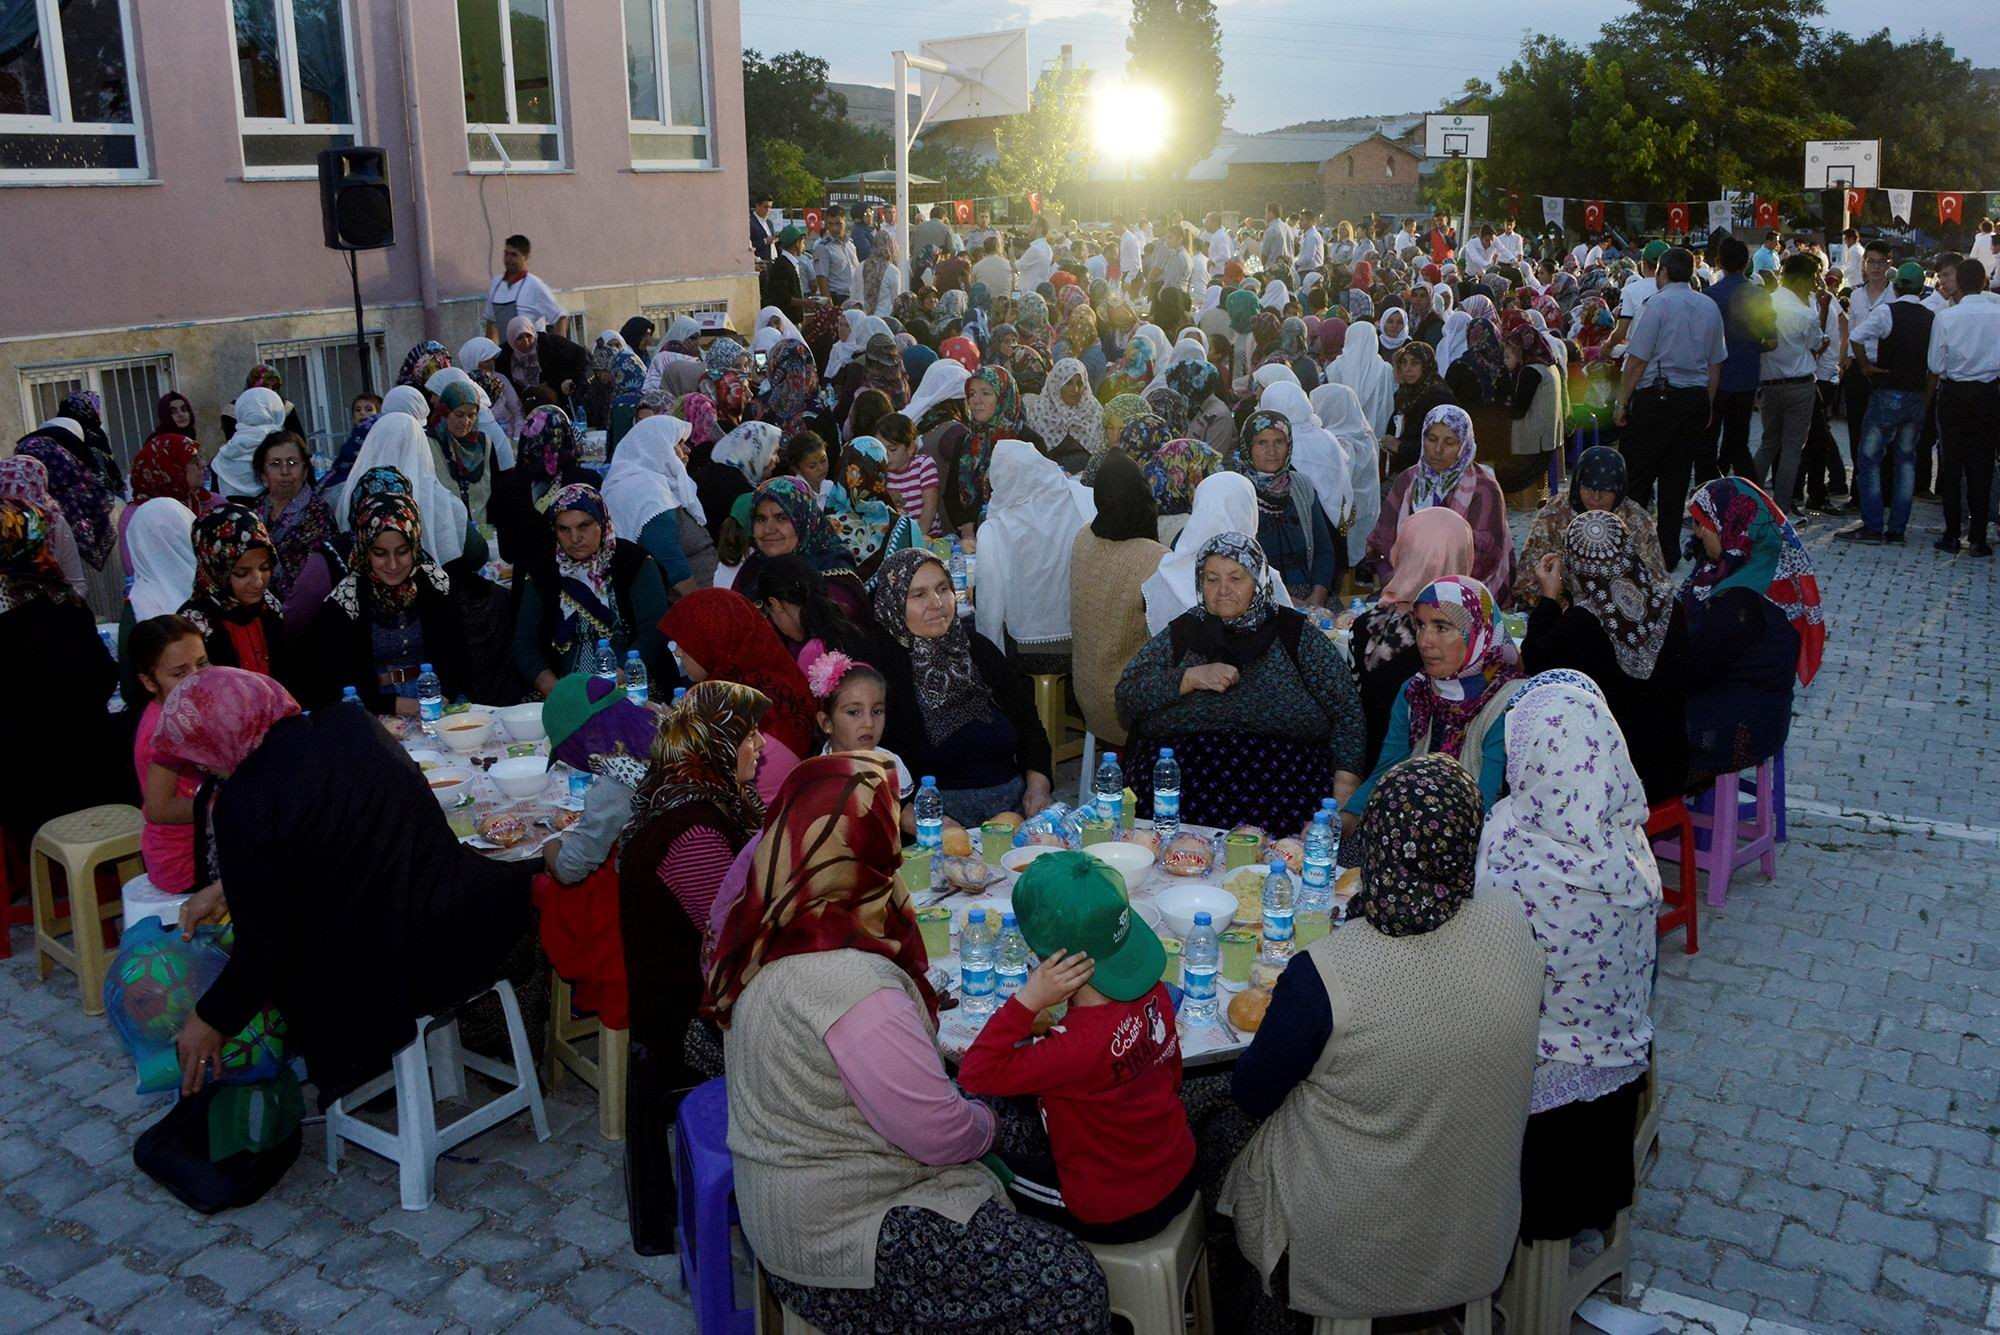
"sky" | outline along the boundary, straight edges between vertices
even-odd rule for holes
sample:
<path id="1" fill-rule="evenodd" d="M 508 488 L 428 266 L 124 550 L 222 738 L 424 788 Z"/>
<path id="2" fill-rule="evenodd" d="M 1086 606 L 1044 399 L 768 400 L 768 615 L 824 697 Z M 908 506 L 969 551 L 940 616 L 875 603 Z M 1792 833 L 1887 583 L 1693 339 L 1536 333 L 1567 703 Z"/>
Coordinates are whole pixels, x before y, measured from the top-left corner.
<path id="1" fill-rule="evenodd" d="M 1580 43 L 1594 38 L 1603 23 L 1630 11 L 1615 0 L 1536 0 L 1530 5 L 1479 1 L 1442 7 L 1434 0 L 1382 0 L 1336 12 L 1328 0 L 1219 0 L 1223 38 L 1223 91 L 1236 99 L 1227 122 L 1231 128 L 1254 133 L 1305 120 L 1421 111 L 1434 107 L 1473 77 L 1490 78 L 1516 54 L 1532 13 L 1534 28 Z M 1028 26 L 1031 69 L 1056 58 L 1063 43 L 1072 44 L 1077 61 L 1097 70 L 1121 71 L 1130 0 L 931 0 L 920 8 L 898 0 L 742 0 L 743 42 L 766 53 L 796 49 L 827 58 L 834 81 L 888 85 L 891 50 L 931 39 Z M 1994 0 L 1926 0 L 1918 23 L 1903 21 L 1900 8 L 1869 0 L 1826 0 L 1825 27 L 1863 34 L 1886 25 L 1899 40 L 1936 32 L 1978 67 L 2000 67 L 2000 23 L 1994 20 Z"/>

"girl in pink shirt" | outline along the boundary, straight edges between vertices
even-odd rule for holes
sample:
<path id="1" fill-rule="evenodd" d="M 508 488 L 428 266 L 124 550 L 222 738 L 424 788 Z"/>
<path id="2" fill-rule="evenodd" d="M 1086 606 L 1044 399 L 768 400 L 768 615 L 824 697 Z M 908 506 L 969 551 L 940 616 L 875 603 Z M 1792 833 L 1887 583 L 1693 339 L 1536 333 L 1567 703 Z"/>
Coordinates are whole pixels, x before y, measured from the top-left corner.
<path id="1" fill-rule="evenodd" d="M 194 801 L 200 782 L 198 774 L 166 766 L 153 759 L 153 744 L 165 698 L 182 679 L 209 666 L 201 631 L 191 622 L 177 615 L 163 615 L 138 623 L 130 635 L 126 655 L 139 683 L 149 697 L 136 730 L 133 757 L 144 805 L 141 850 L 148 877 L 159 890 L 184 895 L 196 889 Z"/>

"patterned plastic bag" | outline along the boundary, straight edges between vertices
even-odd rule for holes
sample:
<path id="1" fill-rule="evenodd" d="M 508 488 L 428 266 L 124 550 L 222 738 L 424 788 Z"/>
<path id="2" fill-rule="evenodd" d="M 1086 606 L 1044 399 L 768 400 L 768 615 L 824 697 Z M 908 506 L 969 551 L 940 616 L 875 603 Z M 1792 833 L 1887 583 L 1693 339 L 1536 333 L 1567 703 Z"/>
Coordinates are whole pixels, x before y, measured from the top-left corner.
<path id="1" fill-rule="evenodd" d="M 177 1088 L 180 1079 L 175 1037 L 201 997 L 221 974 L 234 943 L 233 926 L 198 928 L 192 941 L 183 941 L 178 928 L 151 917 L 127 930 L 104 982 L 106 1017 L 137 1066 L 137 1093 L 155 1093 Z M 286 1064 L 284 1020 L 275 1011 L 266 1009 L 223 1045 L 219 1079 L 230 1084 L 271 1080 Z"/>

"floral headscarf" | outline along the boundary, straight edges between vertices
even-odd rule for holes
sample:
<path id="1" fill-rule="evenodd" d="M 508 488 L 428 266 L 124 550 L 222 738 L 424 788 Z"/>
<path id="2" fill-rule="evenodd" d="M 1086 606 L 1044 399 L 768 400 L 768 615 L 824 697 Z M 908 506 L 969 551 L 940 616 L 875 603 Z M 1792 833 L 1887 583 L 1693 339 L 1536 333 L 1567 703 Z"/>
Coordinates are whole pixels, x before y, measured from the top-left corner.
<path id="1" fill-rule="evenodd" d="M 710 680 L 695 684 L 665 716 L 652 743 L 650 759 L 633 797 L 628 833 L 688 803 L 711 803 L 745 835 L 763 825 L 765 811 L 754 785 L 736 778 L 737 753 L 743 741 L 758 729 L 772 702 L 761 691 L 735 681 Z"/>
<path id="2" fill-rule="evenodd" d="M 1139 466 L 1153 496 L 1159 514 L 1174 515 L 1191 513 L 1194 493 L 1201 483 L 1224 468 L 1225 462 L 1217 451 L 1203 441 L 1181 436 L 1169 441 L 1152 452 Z"/>
<path id="3" fill-rule="evenodd" d="M 944 636 L 931 639 L 914 635 L 907 625 L 907 593 L 919 568 L 928 561 L 945 570 L 944 562 L 926 548 L 907 548 L 891 554 L 883 564 L 876 581 L 873 603 L 876 624 L 910 654 L 925 735 L 932 745 L 941 745 L 963 727 L 993 718 L 999 713 L 991 690 L 971 659 L 970 638 L 961 618 L 954 616 Z"/>
<path id="4" fill-rule="evenodd" d="M 1779 607 L 1800 637 L 1797 675 L 1801 686 L 1810 684 L 1821 661 L 1827 634 L 1817 581 L 1811 559 L 1791 523 L 1769 495 L 1745 478 L 1729 477 L 1707 482 L 1689 501 L 1688 516 L 1693 524 L 1721 534 L 1723 554 L 1712 561 L 1691 533 L 1686 550 L 1696 563 L 1679 596 L 1698 605 L 1728 587 L 1754 588 Z"/>
<path id="5" fill-rule="evenodd" d="M 370 468 L 357 479 L 349 502 L 349 528 L 354 527 L 363 508 L 380 497 L 392 495 L 408 498 L 416 503 L 411 482 L 399 469 L 385 465 Z"/>
<path id="6" fill-rule="evenodd" d="M 271 552 L 274 566 L 277 552 L 264 522 L 254 509 L 238 503 L 225 503 L 194 520 L 190 536 L 196 559 L 195 601 L 211 603 L 217 610 L 228 609 L 233 601 L 228 582 L 231 570 L 244 554 L 260 547 Z M 283 611 L 269 587 L 264 594 L 264 605 L 275 611 Z"/>
<path id="7" fill-rule="evenodd" d="M 26 437 L 16 446 L 16 455 L 40 460 L 47 472 L 49 492 L 72 531 L 80 555 L 91 567 L 102 570 L 116 536 L 111 520 L 116 497 L 100 473 L 89 461 L 87 446 L 78 440 L 73 448 L 62 437 L 39 430 Z"/>
<path id="8" fill-rule="evenodd" d="M 681 398 L 673 411 L 690 425 L 689 443 L 692 448 L 718 442 L 723 435 L 714 403 L 708 396 L 698 393 L 689 393 Z"/>
<path id="9" fill-rule="evenodd" d="M 1139 412 L 1124 417 L 1116 444 L 1129 456 L 1143 466 L 1162 447 L 1175 437 L 1166 422 L 1143 406 Z M 1145 401 L 1134 395 L 1129 397 L 1142 406 Z"/>
<path id="10" fill-rule="evenodd" d="M 282 395 L 283 375 L 275 368 L 265 363 L 258 363 L 252 367 L 246 376 L 244 389 L 265 388 Z"/>
<path id="11" fill-rule="evenodd" d="M 889 485 L 886 447 L 875 436 L 857 436 L 840 451 L 838 466 L 838 507 L 827 512 L 828 522 L 847 547 L 859 571 L 870 571 L 900 513 L 900 505 Z"/>
<path id="12" fill-rule="evenodd" d="M 449 577 L 424 555 L 422 515 L 414 499 L 405 493 L 383 490 L 362 498 L 357 494 L 357 507 L 353 525 L 354 541 L 349 560 L 349 572 L 334 588 L 329 598 L 355 621 L 362 619 L 361 584 L 368 584 L 371 608 L 400 613 L 412 606 L 426 585 L 441 595 L 449 592 Z M 396 586 L 384 586 L 375 578 L 368 552 L 377 538 L 388 531 L 402 535 L 410 546 L 414 562 L 409 577 Z"/>
<path id="13" fill-rule="evenodd" d="M 157 497 L 167 497 L 178 501 L 194 513 L 200 514 L 212 500 L 212 494 L 189 481 L 189 465 L 200 460 L 200 445 L 191 437 L 175 433 L 160 433 L 148 438 L 133 460 L 130 476 L 134 504 Z"/>
<path id="14" fill-rule="evenodd" d="M 1598 619 L 1620 668 L 1635 680 L 1651 678 L 1667 635 L 1676 603 L 1675 592 L 1664 580 L 1657 580 L 1640 555 L 1622 519 L 1614 512 L 1589 511 L 1575 516 L 1564 531 L 1563 575 L 1572 603 Z"/>
<path id="15" fill-rule="evenodd" d="M 1374 787 L 1359 829 L 1361 886 L 1346 906 L 1349 917 L 1359 914 L 1385 936 L 1402 937 L 1427 933 L 1447 923 L 1473 894 L 1478 873 L 1480 836 L 1484 821 L 1480 791 L 1470 772 L 1449 757 L 1435 753 L 1406 760 L 1390 769 Z"/>
<path id="16" fill-rule="evenodd" d="M 421 389 L 434 374 L 453 365 L 449 352 L 442 343 L 432 340 L 413 346 L 406 355 L 395 383 Z"/>
<path id="17" fill-rule="evenodd" d="M 1191 413 L 1198 410 L 1213 391 L 1219 377 L 1213 364 L 1205 360 L 1191 360 L 1172 365 L 1166 372 L 1167 385 L 1183 398 Z"/>
<path id="18" fill-rule="evenodd" d="M 854 575 L 854 557 L 828 522 L 817 496 L 803 479 L 791 475 L 768 479 L 756 489 L 752 510 L 767 500 L 777 503 L 793 526 L 797 536 L 796 553 L 823 576 Z"/>
<path id="19" fill-rule="evenodd" d="M 1447 504 L 1474 463 L 1476 456 L 1476 441 L 1472 420 L 1465 410 L 1454 405 L 1444 404 L 1432 408 L 1425 416 L 1419 436 L 1420 440 L 1433 424 L 1443 424 L 1460 438 L 1460 451 L 1453 464 L 1443 471 L 1434 470 L 1420 454 L 1409 494 L 1409 505 L 1412 513 L 1436 505 Z"/>
<path id="20" fill-rule="evenodd" d="M 546 510 L 552 529 L 563 511 L 574 511 L 588 515 L 602 526 L 602 537 L 596 552 L 584 562 L 571 561 L 559 542 L 555 542 L 555 560 L 559 589 L 559 622 L 553 647 L 564 656 L 579 642 L 613 637 L 621 625 L 611 578 L 616 545 L 614 525 L 600 492 L 595 487 L 578 482 L 559 487 L 549 498 Z"/>
<path id="21" fill-rule="evenodd" d="M 1502 338 L 1495 320 L 1474 317 L 1465 331 L 1466 344 L 1464 356 L 1459 360 L 1471 369 L 1478 383 L 1481 402 L 1489 404 L 1496 402 L 1500 384 L 1506 373 Z"/>
<path id="22" fill-rule="evenodd" d="M 929 964 L 908 890 L 898 873 L 901 857 L 896 774 L 886 755 L 876 751 L 811 757 L 789 774 L 776 797 L 744 890 L 721 929 L 707 983 L 706 1014 L 726 1029 L 744 989 L 765 966 L 784 957 L 833 950 L 858 950 L 887 958 L 909 976 L 934 1025 L 938 1000 L 926 976 Z"/>
<path id="23" fill-rule="evenodd" d="M 1041 349 L 1032 344 L 1023 342 L 1016 344 L 1007 356 L 1007 368 L 1015 380 L 1018 390 L 1024 393 L 1039 393 L 1045 385 L 1049 370 L 1049 361 Z"/>
<path id="24" fill-rule="evenodd" d="M 1099 344 L 1099 336 L 1095 314 L 1088 304 L 1078 304 L 1071 309 L 1065 319 L 1062 338 L 1068 357 L 1079 357 L 1082 353 Z"/>
<path id="25" fill-rule="evenodd" d="M 958 476 L 961 501 L 967 511 L 978 511 L 990 498 L 990 483 L 987 476 L 992 450 L 999 439 L 1016 438 L 1027 425 L 1021 413 L 1020 395 L 1011 371 L 997 366 L 986 366 L 966 382 L 968 388 L 974 383 L 983 383 L 992 389 L 998 401 L 995 410 L 984 423 L 972 421 L 969 406 L 966 417 L 967 434 L 960 444 Z"/>
<path id="26" fill-rule="evenodd" d="M 607 330 L 597 336 L 592 352 L 591 365 L 592 372 L 610 372 L 615 393 L 638 393 L 642 389 L 646 371 L 645 365 L 627 343 L 620 332 Z"/>
<path id="27" fill-rule="evenodd" d="M 1524 366 L 1543 366 L 1556 364 L 1547 339 L 1540 330 L 1524 318 L 1507 336 L 1506 343 L 1515 349 Z"/>
<path id="28" fill-rule="evenodd" d="M 859 360 L 863 370 L 863 387 L 877 389 L 888 396 L 892 405 L 899 407 L 910 397 L 910 387 L 898 345 L 893 334 L 878 331 L 869 337 Z"/>
<path id="29" fill-rule="evenodd" d="M 52 524 L 43 509 L 21 499 L 0 499 L 0 612 L 10 611 L 33 601 L 72 602 L 75 596 L 63 577 L 49 542 Z"/>
<path id="30" fill-rule="evenodd" d="M 1076 357 L 1066 357 L 1057 362 L 1027 413 L 1028 424 L 1052 450 L 1071 438 L 1092 456 L 1100 454 L 1106 445 L 1102 406 L 1089 390 L 1087 369 Z M 1080 384 L 1081 391 L 1074 406 L 1062 402 L 1062 390 L 1072 383 Z"/>
<path id="31" fill-rule="evenodd" d="M 779 426 L 783 440 L 788 441 L 809 426 L 819 384 L 818 373 L 811 348 L 802 340 L 785 340 L 777 345 L 769 357 L 763 393 L 764 419 Z"/>
<path id="32" fill-rule="evenodd" d="M 771 624 L 741 593 L 723 589 L 701 589 L 677 601 L 660 623 L 661 632 L 704 669 L 709 679 L 739 683 L 753 688 L 767 698 L 769 712 L 761 721 L 761 730 L 799 755 L 810 755 L 816 726 L 815 706 L 803 674 Z"/>
<path id="33" fill-rule="evenodd" d="M 1459 630 L 1466 642 L 1466 658 L 1452 679 L 1434 679 L 1422 672 L 1413 675 L 1402 692 L 1409 711 L 1411 739 L 1433 738 L 1435 750 L 1456 758 L 1462 753 L 1466 727 L 1495 694 L 1520 677 L 1518 654 L 1503 635 L 1497 603 L 1485 585 L 1470 576 L 1448 575 L 1433 582 L 1416 597 L 1412 610 L 1437 607 Z M 1435 735 L 1440 724 L 1443 736 Z"/>
<path id="34" fill-rule="evenodd" d="M 284 687 L 268 675 L 219 665 L 191 675 L 175 686 L 163 704 L 154 743 L 155 759 L 172 764 L 190 765 L 214 775 L 232 775 L 263 741 L 270 728 L 282 719 L 301 713 L 299 704 Z"/>
<path id="35" fill-rule="evenodd" d="M 746 353 L 743 344 L 732 338 L 718 338 L 710 343 L 702 352 L 701 359 L 708 376 L 711 380 L 718 380 L 728 374 L 740 372 Z"/>
<path id="36" fill-rule="evenodd" d="M 550 482 L 559 478 L 564 470 L 575 465 L 578 458 L 579 443 L 573 421 L 560 407 L 543 404 L 532 411 L 523 424 L 517 449 L 521 462 L 528 467 L 530 477 L 536 481 Z"/>
<path id="37" fill-rule="evenodd" d="M 1166 422 L 1173 436 L 1179 437 L 1187 435 L 1189 421 L 1188 403 L 1178 392 L 1163 384 L 1145 393 L 1143 397 L 1150 410 Z"/>
<path id="38" fill-rule="evenodd" d="M 1261 409 L 1250 413 L 1239 434 L 1239 447 L 1235 465 L 1256 486 L 1260 512 L 1284 514 L 1291 510 L 1293 468 L 1292 463 L 1293 436 L 1291 420 L 1282 412 Z M 1282 432 L 1286 445 L 1286 460 L 1274 473 L 1263 473 L 1258 470 L 1253 455 L 1253 444 L 1257 436 L 1270 429 Z"/>

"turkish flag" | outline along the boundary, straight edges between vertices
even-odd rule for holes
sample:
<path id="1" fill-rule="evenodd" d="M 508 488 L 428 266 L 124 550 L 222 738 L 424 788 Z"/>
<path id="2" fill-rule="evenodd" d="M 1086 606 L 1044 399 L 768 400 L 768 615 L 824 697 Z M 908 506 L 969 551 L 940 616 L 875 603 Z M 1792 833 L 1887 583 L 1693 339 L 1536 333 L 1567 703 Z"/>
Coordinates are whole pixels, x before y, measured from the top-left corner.
<path id="1" fill-rule="evenodd" d="M 1965 197 L 1963 192 L 1939 193 L 1937 205 L 1940 225 L 1959 224 L 1963 222 L 1964 202 Z"/>
<path id="2" fill-rule="evenodd" d="M 808 232 L 817 233 L 822 230 L 822 215 L 819 209 L 807 209 L 804 213 L 804 222 Z"/>
<path id="3" fill-rule="evenodd" d="M 1605 221 L 1605 206 L 1602 200 L 1595 200 L 1584 203 L 1584 224 L 1586 232 L 1597 232 L 1603 229 Z"/>
<path id="4" fill-rule="evenodd" d="M 972 200 L 967 199 L 954 200 L 953 208 L 956 222 L 961 225 L 968 225 L 973 222 L 974 216 Z"/>
<path id="5" fill-rule="evenodd" d="M 1779 209 L 1775 201 L 1760 198 L 1756 198 L 1754 217 L 1756 226 L 1767 230 L 1780 228 L 1781 223 Z"/>
<path id="6" fill-rule="evenodd" d="M 1027 201 L 1032 214 L 1039 215 L 1042 211 L 1042 197 L 1040 192 L 1028 192 Z"/>
<path id="7" fill-rule="evenodd" d="M 1690 206 L 1685 203 L 1671 203 L 1667 209 L 1667 229 L 1669 233 L 1685 235 L 1690 229 Z"/>
<path id="8" fill-rule="evenodd" d="M 1858 219 L 1863 211 L 1868 190 L 1864 188 L 1849 187 L 1844 190 L 1844 208 L 1851 221 Z"/>

